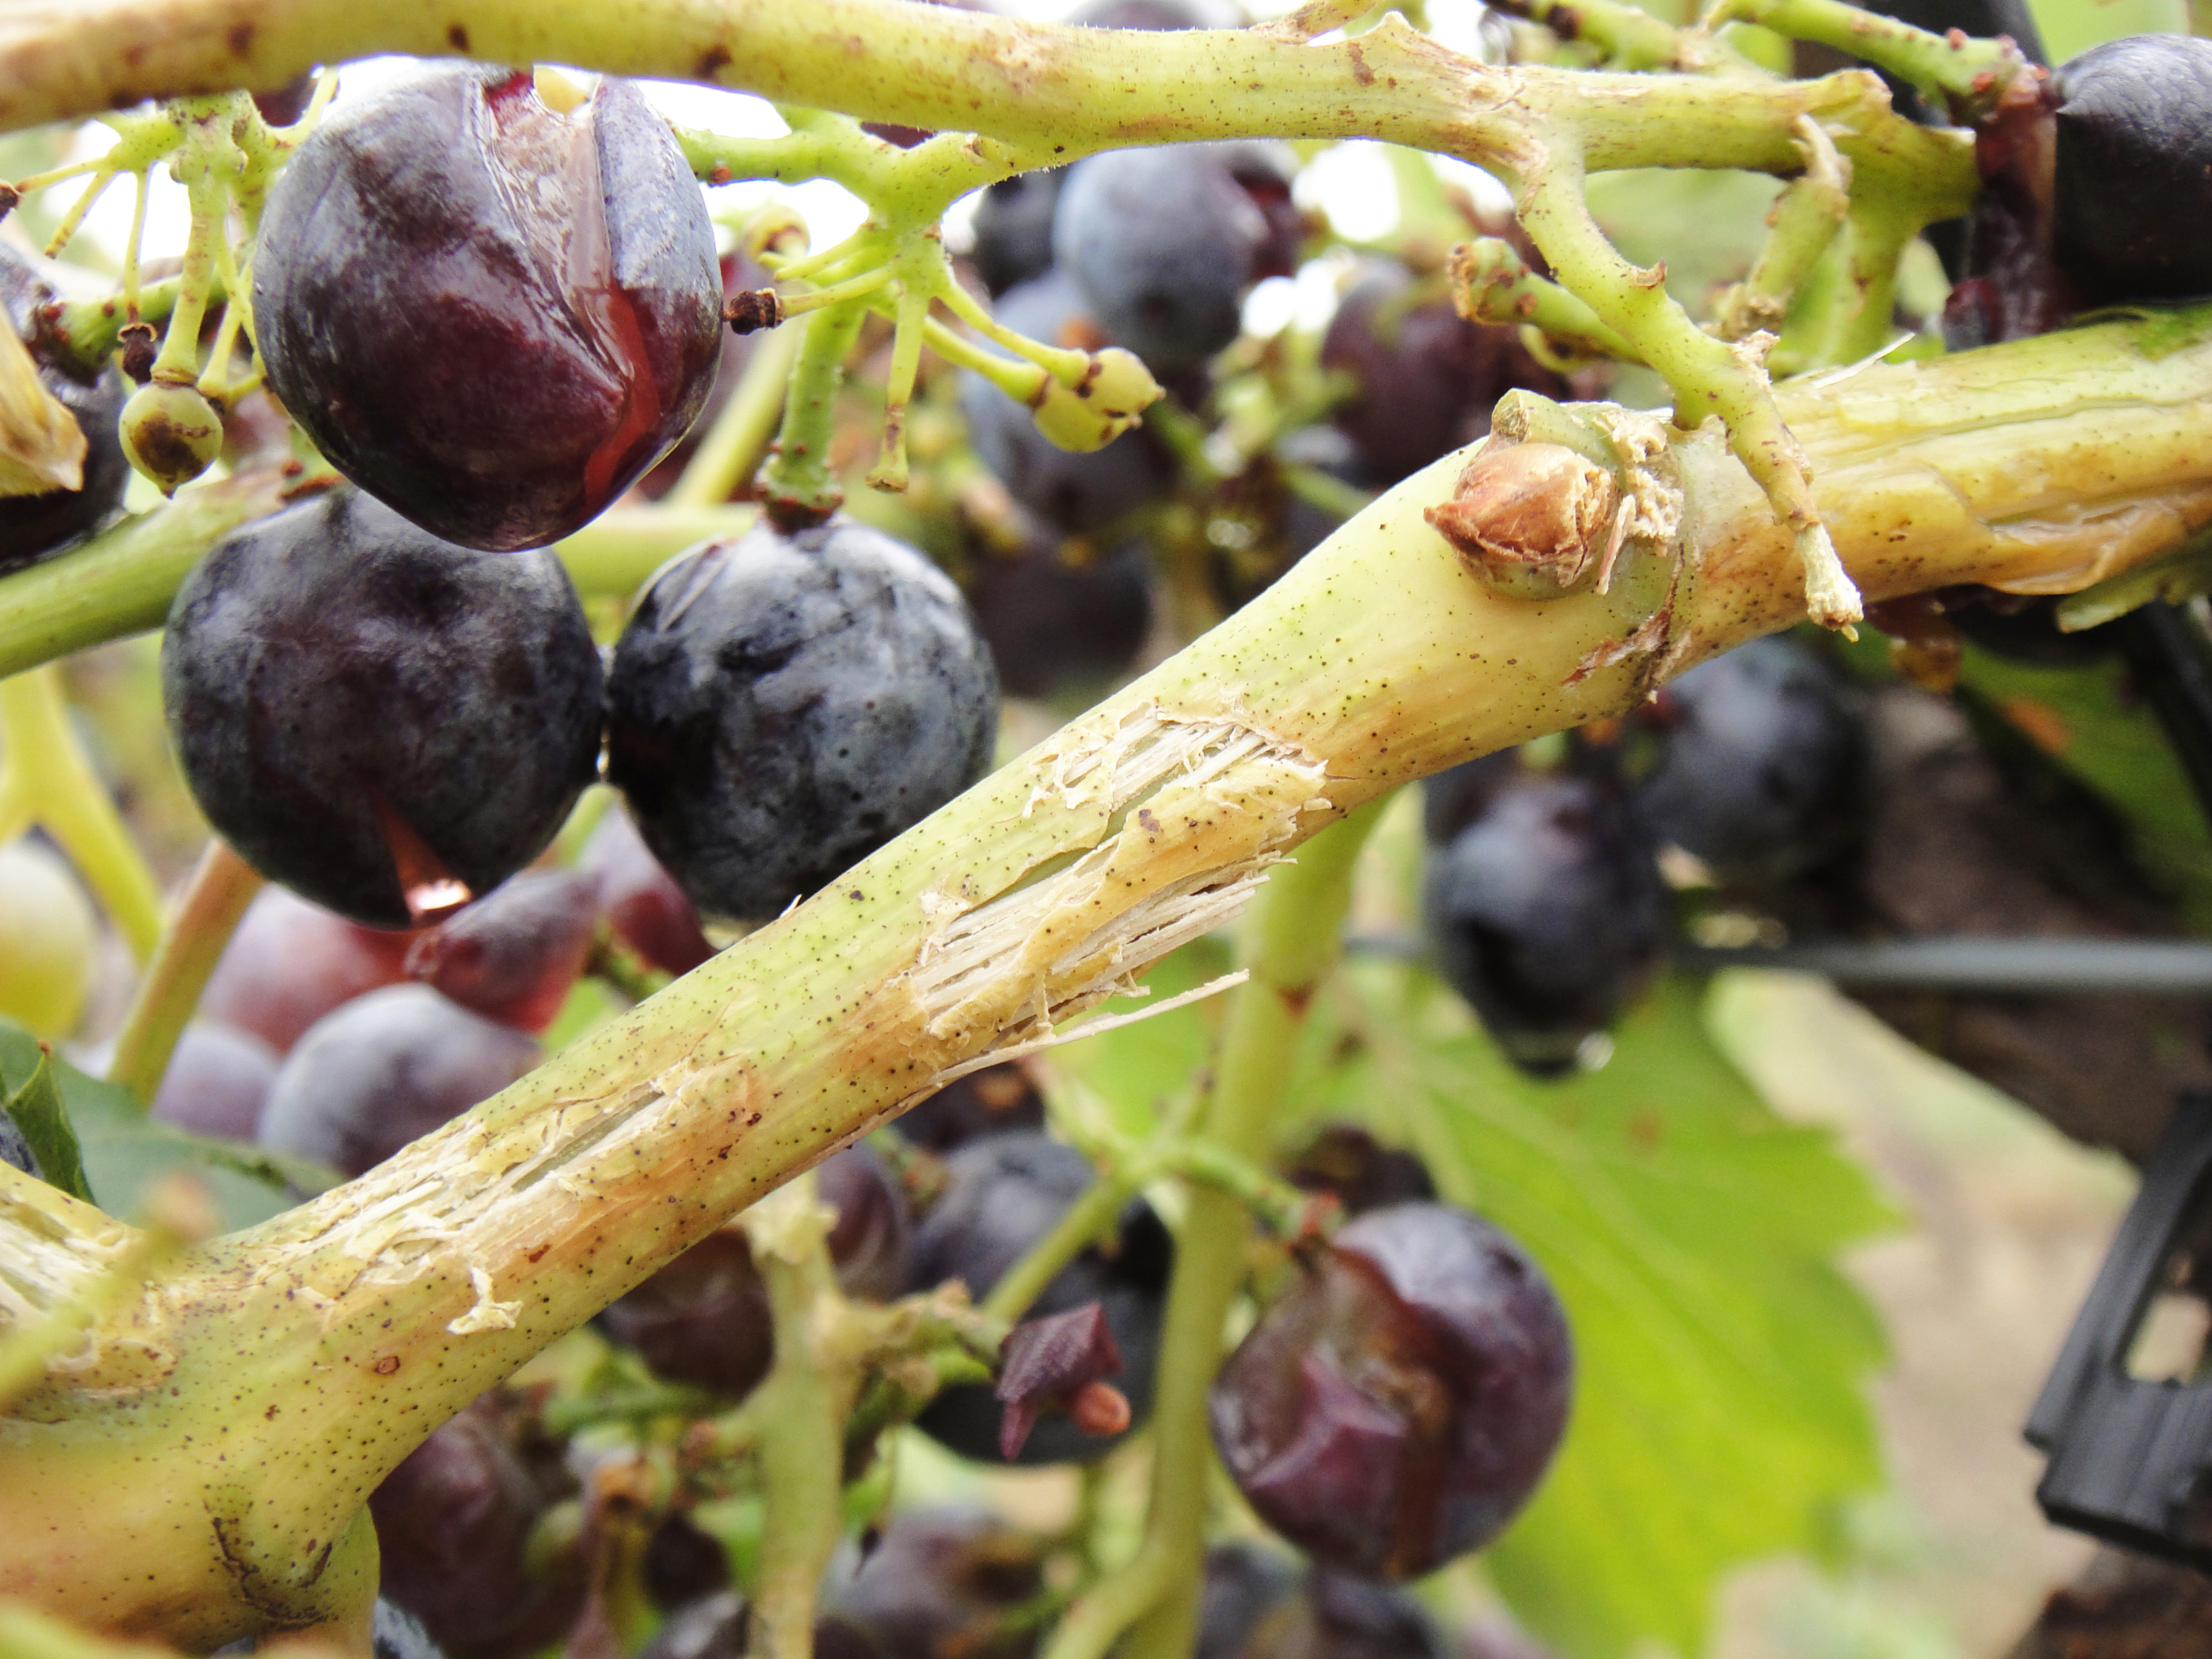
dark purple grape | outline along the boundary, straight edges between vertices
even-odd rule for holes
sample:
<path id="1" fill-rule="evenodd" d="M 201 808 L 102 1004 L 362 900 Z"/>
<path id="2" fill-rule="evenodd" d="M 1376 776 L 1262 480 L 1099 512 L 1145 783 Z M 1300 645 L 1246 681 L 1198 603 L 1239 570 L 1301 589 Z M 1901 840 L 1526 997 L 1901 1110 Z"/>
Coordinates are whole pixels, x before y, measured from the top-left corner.
<path id="1" fill-rule="evenodd" d="M 1802 873 L 1832 859 L 1857 836 L 1867 810 L 1868 742 L 1856 691 L 1827 661 L 1791 640 L 1773 635 L 1752 641 L 1680 674 L 1660 693 L 1650 715 L 1665 736 L 1658 763 L 1637 789 L 1637 804 L 1651 833 L 1693 854 L 1727 884 L 1766 886 Z"/>
<path id="2" fill-rule="evenodd" d="M 1520 750 L 1507 748 L 1469 761 L 1425 779 L 1422 786 L 1425 835 L 1432 846 L 1446 845 L 1485 812 L 1498 793 L 1522 775 Z"/>
<path id="3" fill-rule="evenodd" d="M 1059 449 L 1038 430 L 1030 411 L 972 371 L 963 378 L 962 404 L 974 451 L 1016 500 L 1053 527 L 1076 535 L 1097 532 L 1162 499 L 1173 485 L 1175 467 L 1164 446 L 1141 425 L 1094 451 L 1078 453 Z M 1107 343 L 1089 318 L 1073 283 L 1061 272 L 1052 271 L 1010 289 L 994 307 L 996 317 L 1009 328 L 1049 345 L 1095 349 Z"/>
<path id="4" fill-rule="evenodd" d="M 532 1573 L 529 1559 L 532 1534 L 548 1505 L 569 1487 L 556 1448 L 533 1437 L 517 1396 L 497 1389 L 479 1397 L 432 1434 L 394 1468 L 368 1498 L 380 1548 L 382 1595 L 416 1618 L 438 1644 L 458 1656 L 526 1652 L 562 1633 L 578 1609 L 584 1588 L 579 1574 Z"/>
<path id="5" fill-rule="evenodd" d="M 1066 177 L 1064 169 L 1053 168 L 1006 179 L 987 188 L 979 200 L 973 221 L 974 244 L 970 257 L 990 295 L 997 299 L 1016 286 L 1044 275 L 1052 266 L 1052 227 L 1060 191 Z"/>
<path id="6" fill-rule="evenodd" d="M 1089 1161 L 1074 1149 L 1036 1132 L 995 1135 L 968 1143 L 945 1159 L 946 1185 L 916 1230 L 910 1257 L 908 1288 L 919 1291 L 957 1279 L 980 1300 L 1097 1179 Z M 1139 1199 L 1124 1211 L 1112 1249 L 1088 1249 L 1054 1277 L 1029 1310 L 1030 1316 L 1060 1313 L 1093 1301 L 1101 1304 L 1125 1369 L 1112 1380 L 1139 1419 L 1149 1407 L 1173 1243 L 1158 1218 Z M 975 1384 L 945 1389 L 916 1419 L 918 1426 L 963 1457 L 998 1463 L 1001 1407 L 989 1385 Z M 1016 1461 L 1023 1464 L 1096 1461 L 1125 1437 L 1088 1436 L 1068 1418 L 1054 1415 L 1039 1423 Z"/>
<path id="7" fill-rule="evenodd" d="M 301 73 L 275 88 L 252 91 L 252 100 L 263 120 L 271 126 L 289 126 L 297 122 L 304 114 L 312 99 L 318 77 L 311 71 Z"/>
<path id="8" fill-rule="evenodd" d="M 1234 1541 L 1209 1547 L 1204 1559 L 1200 1613 L 1200 1629 L 1193 1659 L 1232 1659 L 1244 1651 L 1249 1635 L 1267 1613 L 1297 1591 L 1299 1576 L 1295 1563 L 1280 1553 L 1249 1543 Z"/>
<path id="9" fill-rule="evenodd" d="M 257 1137 L 261 1145 L 323 1163 L 348 1176 L 357 1176 L 522 1077 L 543 1057 L 538 1045 L 527 1036 L 463 1009 L 426 985 L 391 986 L 355 1000 L 317 1024 L 299 1042 L 276 1074 L 261 1114 Z"/>
<path id="10" fill-rule="evenodd" d="M 607 1308 L 600 1316 L 601 1327 L 615 1340 L 633 1349 L 661 1376 L 737 1398 L 750 1391 L 766 1374 L 775 1354 L 772 1321 L 766 1291 L 741 1230 L 732 1225 L 716 1231 Z M 908 1218 L 903 1193 L 880 1159 L 865 1146 L 854 1146 L 831 1157 L 817 1168 L 817 1195 L 838 1214 L 826 1243 L 845 1293 L 864 1300 L 888 1300 L 898 1293 L 907 1277 Z"/>
<path id="11" fill-rule="evenodd" d="M 916 1104 L 890 1125 L 912 1145 L 942 1154 L 982 1136 L 1023 1130 L 1041 1130 L 1045 1125 L 1045 1103 L 1019 1064 L 1010 1062 L 980 1069 L 957 1079 Z"/>
<path id="12" fill-rule="evenodd" d="M 1472 1006 L 1510 1060 L 1535 1075 L 1556 1075 L 1571 1067 L 1580 1042 L 1606 1024 L 1655 969 L 1666 936 L 1668 903 L 1650 842 L 1616 785 L 1600 776 L 1565 770 L 1525 775 L 1498 792 L 1479 817 L 1431 856 L 1424 887 L 1424 921 L 1443 976 Z"/>
<path id="13" fill-rule="evenodd" d="M 1325 1124 L 1289 1164 L 1285 1173 L 1291 1183 L 1303 1189 L 1331 1194 L 1351 1216 L 1401 1202 L 1431 1200 L 1437 1196 L 1435 1186 L 1420 1158 L 1406 1151 L 1384 1146 L 1356 1124 Z"/>
<path id="14" fill-rule="evenodd" d="M 749 1393 L 767 1375 L 774 1353 L 772 1320 L 766 1292 L 742 1231 L 732 1225 L 710 1235 L 602 1311 L 599 1323 L 611 1339 L 637 1352 L 658 1376 L 736 1398 Z"/>
<path id="15" fill-rule="evenodd" d="M 1372 1211 L 1346 1225 L 1312 1273 L 1268 1308 L 1224 1366 L 1209 1398 L 1215 1440 L 1231 1476 L 1262 1519 L 1323 1565 L 1366 1577 L 1396 1579 L 1419 1575 L 1492 1540 L 1534 1492 L 1565 1430 L 1573 1364 L 1566 1319 L 1544 1274 L 1514 1241 L 1486 1222 L 1449 1206 L 1413 1203 Z"/>
<path id="16" fill-rule="evenodd" d="M 659 1522 L 647 1541 L 640 1570 L 641 1583 L 655 1605 L 667 1610 L 688 1606 L 723 1591 L 730 1583 L 730 1566 L 726 1552 L 720 1541 L 681 1513 L 671 1513 Z"/>
<path id="17" fill-rule="evenodd" d="M 2071 59 L 2057 71 L 2052 254 L 2085 306 L 2197 297 L 2212 292 L 2212 40 L 2177 34 L 2146 34 L 2103 43 Z"/>
<path id="18" fill-rule="evenodd" d="M 902 1188 L 878 1154 L 864 1144 L 847 1147 L 817 1168 L 818 1200 L 837 1212 L 837 1218 L 825 1241 L 843 1291 L 850 1297 L 867 1301 L 889 1301 L 901 1294 L 907 1278 L 911 1218 Z"/>
<path id="19" fill-rule="evenodd" d="M 541 103 L 528 72 L 479 65 L 440 65 L 332 110 L 295 155 L 270 192 L 252 271 L 257 338 L 274 392 L 337 469 L 435 535 L 483 550 L 543 546 L 591 520 L 673 445 L 703 406 L 720 353 L 720 285 L 713 233 L 699 190 L 669 127 L 629 82 L 608 78 L 572 113 Z"/>
<path id="20" fill-rule="evenodd" d="M 1044 1591 L 1043 1551 L 1036 1540 L 986 1515 L 961 1510 L 914 1510 L 893 1516 L 869 1551 L 842 1550 L 823 1578 L 822 1604 L 824 1622 L 842 1623 L 882 1659 L 1025 1659 L 1035 1649 L 1039 1627 L 1033 1606 Z"/>
<path id="21" fill-rule="evenodd" d="M 787 536 L 763 525 L 739 538 L 705 543 L 664 567 L 647 586 L 617 646 L 609 682 L 609 777 L 623 790 L 646 842 L 702 911 L 750 920 L 771 919 L 924 817 L 983 775 L 996 737 L 997 687 L 988 653 L 955 586 L 916 550 L 859 523 L 843 520 Z"/>
<path id="22" fill-rule="evenodd" d="M 1290 198 L 1291 166 L 1278 148 L 1256 142 L 1233 142 L 1107 151 L 1073 164 L 1056 209 L 1053 240 L 1055 264 L 1071 277 L 1109 340 L 1133 351 L 1158 374 L 1199 366 L 1235 340 L 1240 331 L 1243 297 L 1258 280 L 1294 270 L 1301 225 Z"/>
<path id="23" fill-rule="evenodd" d="M 715 953 L 703 933 L 696 908 L 643 842 L 626 810 L 618 803 L 611 805 L 584 847 L 578 866 L 598 879 L 600 908 L 617 938 L 652 966 L 674 975 L 688 972 Z"/>
<path id="24" fill-rule="evenodd" d="M 283 1056 L 258 1036 L 203 1018 L 188 1024 L 182 1032 L 149 1111 L 153 1118 L 198 1133 L 243 1141 L 253 1140 L 261 1112 Z"/>
<path id="25" fill-rule="evenodd" d="M 343 489 L 252 524 L 222 541 L 196 568 L 176 596 L 161 653 L 168 727 L 191 792 L 217 831 L 262 873 L 356 921 L 392 928 L 451 909 L 511 876 L 544 849 L 596 770 L 602 702 L 599 659 L 573 583 L 552 554 L 485 555 L 440 540 L 358 491 Z"/>
<path id="26" fill-rule="evenodd" d="M 0 1111 L 0 1161 L 27 1175 L 39 1176 L 35 1158 L 27 1141 L 11 1117 Z"/>
<path id="27" fill-rule="evenodd" d="M 1043 537 L 1006 556 L 985 553 L 975 561 L 969 592 L 979 630 L 991 649 L 1001 686 L 1010 695 L 1042 698 L 1065 691 L 1099 690 L 1129 672 L 1150 633 L 1153 608 L 1151 562 L 1143 541 L 1133 538 L 1102 554 L 1088 539 Z"/>
<path id="28" fill-rule="evenodd" d="M 520 1030 L 539 1033 L 552 1022 L 583 969 L 592 943 L 598 910 L 598 883 L 591 874 L 578 871 L 525 872 L 416 938 L 405 957 L 406 972 L 467 1009 Z"/>
<path id="29" fill-rule="evenodd" d="M 1334 424 L 1351 440 L 1364 465 L 1363 476 L 1376 485 L 1391 484 L 1488 432 L 1492 405 L 1506 391 L 1524 387 L 1559 400 L 1573 395 L 1565 378 L 1538 363 L 1522 345 L 1517 327 L 1471 323 L 1455 311 L 1449 288 L 1439 279 L 1420 280 L 1399 262 L 1373 260 L 1346 292 L 1322 342 L 1322 364 L 1350 375 L 1355 389 L 1330 414 Z"/>
<path id="30" fill-rule="evenodd" d="M 255 1035 L 283 1054 L 312 1025 L 345 1002 L 381 987 L 404 981 L 404 957 L 417 933 L 366 928 L 280 887 L 268 887 L 254 897 L 218 963 L 198 1005 L 200 1018 Z"/>
<path id="31" fill-rule="evenodd" d="M 50 319 L 59 296 L 28 257 L 0 241 L 0 327 L 11 325 L 28 347 L 42 386 L 75 416 L 86 440 L 80 487 L 29 495 L 0 495 L 0 574 L 36 562 L 95 530 L 119 507 L 131 470 L 118 436 L 117 424 L 127 392 L 122 375 L 112 368 L 88 374 L 49 333 Z"/>

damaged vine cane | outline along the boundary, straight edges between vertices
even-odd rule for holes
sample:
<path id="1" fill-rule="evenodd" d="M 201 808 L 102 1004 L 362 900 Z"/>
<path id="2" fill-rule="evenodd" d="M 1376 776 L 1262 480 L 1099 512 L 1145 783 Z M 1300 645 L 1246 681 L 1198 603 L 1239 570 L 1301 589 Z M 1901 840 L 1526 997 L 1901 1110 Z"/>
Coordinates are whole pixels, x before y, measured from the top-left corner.
<path id="1" fill-rule="evenodd" d="M 1468 457 L 1447 458 L 1373 503 L 1247 608 L 794 909 L 372 1172 L 258 1228 L 189 1249 L 0 1415 L 0 1514 L 42 1516 L 36 1533 L 0 1527 L 0 1590 L 106 1632 L 155 1633 L 209 1649 L 252 1633 L 322 1625 L 356 1631 L 376 1581 L 364 1496 L 434 1425 L 760 1196 L 987 1053 L 1052 1040 L 1181 943 L 1235 918 L 1278 864 L 1322 828 L 1401 784 L 1487 750 L 1634 706 L 1656 676 L 1805 615 L 1793 538 L 1714 424 L 1686 433 L 1644 416 L 1527 404 L 1502 436 L 1561 442 L 1590 466 L 1569 592 L 1533 600 L 1500 594 L 1425 514 L 1454 500 Z M 1973 580 L 2031 592 L 2082 588 L 2172 549 L 2212 519 L 2212 311 L 2113 322 L 1922 364 L 1882 365 L 1778 389 L 1779 407 L 1818 464 L 1822 508 L 1871 598 Z M 133 1232 L 31 1178 L 0 1169 L 0 1332 L 21 1329 L 86 1290 Z M 1672 501 L 1667 469 L 1680 474 L 1680 548 L 1620 518 L 1622 500 Z M 1607 592 L 1597 582 L 1616 521 L 1622 537 Z"/>

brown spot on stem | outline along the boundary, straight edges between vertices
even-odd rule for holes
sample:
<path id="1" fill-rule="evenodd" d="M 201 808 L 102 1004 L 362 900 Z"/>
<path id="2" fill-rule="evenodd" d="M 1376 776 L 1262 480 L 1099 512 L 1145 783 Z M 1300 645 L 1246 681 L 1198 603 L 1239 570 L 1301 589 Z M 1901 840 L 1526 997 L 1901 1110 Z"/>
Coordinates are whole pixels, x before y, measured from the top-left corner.
<path id="1" fill-rule="evenodd" d="M 249 57 L 257 27 L 252 21 L 246 21 L 234 24 L 226 33 L 226 42 L 233 56 L 242 58 Z"/>
<path id="2" fill-rule="evenodd" d="M 466 29 L 462 24 L 456 22 L 448 26 L 445 34 L 449 44 L 457 52 L 466 54 L 470 50 L 470 37 Z"/>
<path id="3" fill-rule="evenodd" d="M 732 55 L 726 46 L 719 43 L 699 58 L 694 67 L 694 77 L 703 80 L 712 80 L 732 61 Z"/>

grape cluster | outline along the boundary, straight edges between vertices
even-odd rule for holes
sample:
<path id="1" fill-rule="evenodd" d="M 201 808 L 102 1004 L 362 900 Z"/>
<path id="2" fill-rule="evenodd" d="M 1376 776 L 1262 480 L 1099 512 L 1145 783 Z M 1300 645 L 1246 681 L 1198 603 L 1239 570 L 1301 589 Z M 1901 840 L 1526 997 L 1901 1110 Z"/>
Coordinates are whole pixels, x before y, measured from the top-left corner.
<path id="1" fill-rule="evenodd" d="M 617 951 L 633 952 L 637 973 L 684 973 L 712 953 L 696 915 L 671 876 L 650 858 L 620 806 L 611 806 L 576 866 L 529 870 L 441 922 L 398 932 L 366 926 L 274 885 L 256 896 L 214 969 L 193 1021 L 184 1030 L 152 1107 L 155 1117 L 204 1133 L 262 1143 L 356 1175 L 514 1080 L 543 1055 L 539 1040 L 586 971 Z"/>

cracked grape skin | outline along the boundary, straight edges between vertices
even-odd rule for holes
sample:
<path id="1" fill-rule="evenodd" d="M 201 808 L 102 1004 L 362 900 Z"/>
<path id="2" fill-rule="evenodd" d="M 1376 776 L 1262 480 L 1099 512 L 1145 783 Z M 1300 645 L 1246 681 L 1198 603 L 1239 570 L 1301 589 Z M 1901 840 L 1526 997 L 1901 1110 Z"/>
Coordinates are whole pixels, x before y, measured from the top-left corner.
<path id="1" fill-rule="evenodd" d="M 347 476 L 435 534 L 490 551 L 541 546 L 580 528 L 653 465 L 696 420 L 714 382 L 721 347 L 720 269 L 702 196 L 669 128 L 629 83 L 610 78 L 571 116 L 542 105 L 525 73 L 469 64 L 433 68 L 349 106 L 342 101 L 299 150 L 271 191 L 254 263 L 254 316 L 270 386 L 324 455 Z"/>
<path id="2" fill-rule="evenodd" d="M 1262 1519 L 1322 1565 L 1368 1577 L 1397 1580 L 1421 1575 L 1494 1539 L 1528 1500 L 1548 1467 L 1565 1425 L 1574 1372 L 1566 1318 L 1546 1276 L 1519 1243 L 1487 1221 L 1453 1206 L 1418 1201 L 1370 1211 L 1346 1225 L 1310 1274 L 1270 1306 L 1223 1366 L 1208 1397 L 1214 1437 L 1230 1474 Z"/>
<path id="3" fill-rule="evenodd" d="M 410 924 L 409 890 L 423 880 L 451 876 L 481 895 L 543 851 L 595 772 L 602 702 L 599 658 L 573 583 L 550 553 L 482 554 L 437 539 L 360 492 L 342 489 L 246 526 L 212 549 L 177 594 L 161 653 L 170 736 L 195 799 L 223 838 L 262 874 L 352 920 L 388 928 Z"/>
<path id="4" fill-rule="evenodd" d="M 708 542 L 665 566 L 648 586 L 617 645 L 609 681 L 608 775 L 623 792 L 645 842 L 702 912 L 763 921 L 824 884 L 977 781 L 988 769 L 996 734 L 997 683 L 988 653 L 956 587 L 917 550 L 877 531 L 842 520 L 788 536 L 763 526 L 738 538 Z"/>
<path id="5" fill-rule="evenodd" d="M 11 324 L 28 345 L 42 385 L 76 419 L 87 441 L 80 487 L 74 490 L 56 489 L 33 495 L 0 496 L 0 574 L 37 562 L 90 532 L 120 507 L 130 471 L 116 428 L 127 390 L 122 374 L 111 366 L 89 377 L 39 326 L 39 313 L 59 297 L 29 258 L 0 242 L 0 325 Z"/>

